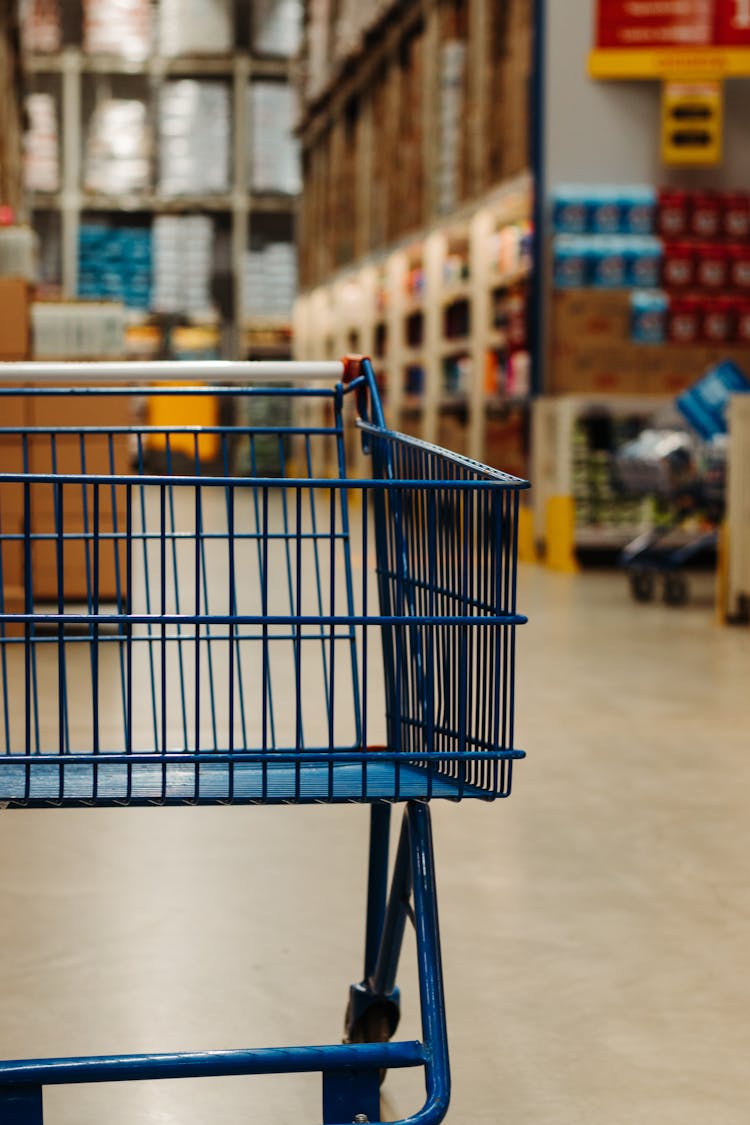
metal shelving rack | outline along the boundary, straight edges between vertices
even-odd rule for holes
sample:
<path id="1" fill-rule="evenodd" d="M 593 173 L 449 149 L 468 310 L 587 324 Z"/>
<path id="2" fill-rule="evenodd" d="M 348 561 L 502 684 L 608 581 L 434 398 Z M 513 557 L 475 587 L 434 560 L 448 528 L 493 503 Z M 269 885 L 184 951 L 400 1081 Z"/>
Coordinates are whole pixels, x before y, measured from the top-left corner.
<path id="1" fill-rule="evenodd" d="M 494 292 L 520 290 L 528 299 L 533 287 L 531 268 L 504 276 L 490 252 L 492 231 L 521 222 L 532 223 L 536 203 L 529 140 L 535 31 L 530 0 L 387 0 L 362 10 L 343 0 L 326 27 L 319 23 L 321 8 L 308 1 L 303 71 L 307 77 L 300 129 L 305 187 L 300 214 L 300 264 L 303 289 L 295 309 L 295 354 L 329 359 L 355 349 L 372 355 L 385 384 L 387 411 L 394 424 L 430 441 L 443 442 L 477 457 L 487 457 L 489 418 L 522 406 L 510 394 L 489 392 L 488 354 L 508 352 L 508 334 L 493 319 Z M 447 266 L 449 258 L 464 257 L 465 269 L 458 274 Z M 421 290 L 408 290 L 412 270 L 420 270 Z M 454 143 L 456 160 L 451 163 L 446 142 Z M 451 122 L 461 122 L 451 139 Z"/>
<path id="2" fill-rule="evenodd" d="M 249 246 L 254 219 L 263 214 L 285 215 L 294 223 L 298 198 L 283 193 L 253 191 L 248 181 L 248 145 L 250 137 L 246 91 L 255 79 L 293 82 L 294 61 L 284 57 L 258 56 L 248 51 L 234 50 L 231 55 L 167 57 L 153 55 L 141 63 L 111 55 L 89 55 L 76 46 L 66 46 L 59 53 L 26 55 L 24 65 L 28 78 L 60 76 L 60 127 L 61 187 L 57 193 L 28 193 L 28 212 L 49 211 L 61 215 L 61 288 L 64 298 L 75 298 L 77 292 L 79 228 L 83 212 L 158 214 L 181 214 L 193 212 L 229 215 L 230 230 L 232 289 L 232 329 L 229 350 L 232 358 L 244 358 L 247 350 L 242 342 L 247 332 L 257 328 L 290 329 L 292 325 L 264 317 L 248 320 L 244 313 L 243 258 Z M 166 197 L 154 191 L 120 196 L 105 196 L 82 190 L 82 82 L 86 75 L 107 77 L 120 75 L 147 78 L 155 91 L 166 78 L 224 78 L 231 82 L 232 142 L 232 190 L 227 194 Z M 289 353 L 286 347 L 263 349 L 267 356 Z"/>

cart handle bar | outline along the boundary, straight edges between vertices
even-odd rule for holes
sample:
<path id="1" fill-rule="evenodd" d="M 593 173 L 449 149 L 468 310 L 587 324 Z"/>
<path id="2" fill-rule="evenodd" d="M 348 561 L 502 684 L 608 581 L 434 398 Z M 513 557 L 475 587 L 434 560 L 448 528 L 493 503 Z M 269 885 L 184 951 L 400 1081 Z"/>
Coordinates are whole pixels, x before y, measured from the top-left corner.
<path id="1" fill-rule="evenodd" d="M 173 380 L 181 383 L 215 381 L 223 383 L 258 383 L 293 382 L 304 383 L 312 380 L 343 381 L 350 370 L 350 360 L 318 362 L 294 361 L 170 361 L 53 362 L 0 362 L 0 382 L 16 382 L 58 381 L 64 386 L 87 379 L 103 382 L 147 383 Z"/>

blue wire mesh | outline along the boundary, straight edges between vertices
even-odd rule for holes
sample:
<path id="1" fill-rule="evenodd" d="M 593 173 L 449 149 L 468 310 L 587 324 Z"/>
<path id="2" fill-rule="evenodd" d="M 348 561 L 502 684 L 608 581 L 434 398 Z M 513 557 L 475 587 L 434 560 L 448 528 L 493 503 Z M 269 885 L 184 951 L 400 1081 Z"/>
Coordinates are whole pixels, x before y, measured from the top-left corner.
<path id="1" fill-rule="evenodd" d="M 513 747 L 513 677 L 516 612 L 516 535 L 520 481 L 429 446 L 364 423 L 371 477 L 346 479 L 343 403 L 351 388 L 362 396 L 362 380 L 346 390 L 210 388 L 227 405 L 243 400 L 239 424 L 193 427 L 90 426 L 75 430 L 5 427 L 0 432 L 5 472 L 0 479 L 0 801 L 11 805 L 359 801 L 506 796 L 510 789 Z M 86 395 L 124 395 L 124 390 L 87 388 Z M 214 437 L 210 463 L 202 452 L 207 435 Z M 160 447 L 156 466 L 151 444 L 157 434 Z M 333 456 L 334 477 L 323 475 Z M 248 476 L 231 475 L 239 463 Z"/>

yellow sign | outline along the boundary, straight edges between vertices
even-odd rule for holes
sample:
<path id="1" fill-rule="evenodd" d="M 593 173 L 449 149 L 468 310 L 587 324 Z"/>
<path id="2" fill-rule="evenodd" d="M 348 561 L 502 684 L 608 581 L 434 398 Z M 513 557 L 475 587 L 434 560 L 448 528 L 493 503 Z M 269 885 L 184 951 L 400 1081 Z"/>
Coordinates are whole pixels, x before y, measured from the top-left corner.
<path id="1" fill-rule="evenodd" d="M 664 83 L 662 101 L 662 156 L 665 164 L 685 167 L 714 166 L 720 163 L 722 156 L 723 124 L 723 84 L 719 81 L 671 81 Z"/>
<path id="2" fill-rule="evenodd" d="M 750 48 L 744 47 L 710 47 L 680 48 L 598 48 L 589 53 L 589 75 L 596 79 L 642 79 L 700 78 L 714 79 L 750 77 Z"/>

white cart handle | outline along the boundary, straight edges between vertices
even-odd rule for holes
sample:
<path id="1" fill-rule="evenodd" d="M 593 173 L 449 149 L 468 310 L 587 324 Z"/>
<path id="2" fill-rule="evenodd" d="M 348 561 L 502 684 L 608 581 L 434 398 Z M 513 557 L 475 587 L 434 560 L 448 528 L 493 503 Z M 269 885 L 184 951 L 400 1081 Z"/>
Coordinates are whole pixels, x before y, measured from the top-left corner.
<path id="1" fill-rule="evenodd" d="M 147 383 L 176 381 L 180 383 L 205 382 L 246 384 L 250 383 L 269 384 L 277 382 L 303 383 L 315 380 L 342 381 L 347 366 L 341 361 L 319 362 L 287 361 L 216 361 L 51 362 L 0 362 L 0 383 L 32 383 L 38 381 L 59 381 L 62 386 L 74 385 L 82 380 L 90 380 L 100 382 Z"/>

